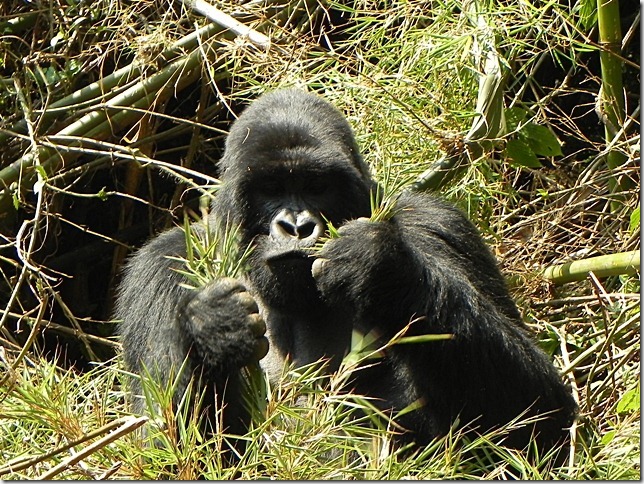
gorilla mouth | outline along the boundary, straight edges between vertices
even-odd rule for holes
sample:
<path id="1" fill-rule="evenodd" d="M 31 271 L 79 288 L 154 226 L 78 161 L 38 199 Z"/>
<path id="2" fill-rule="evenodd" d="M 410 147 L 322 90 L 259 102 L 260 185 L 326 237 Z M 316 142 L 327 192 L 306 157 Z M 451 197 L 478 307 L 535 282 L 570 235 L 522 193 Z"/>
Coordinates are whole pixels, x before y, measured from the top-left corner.
<path id="1" fill-rule="evenodd" d="M 299 265 L 305 262 L 312 264 L 314 257 L 312 257 L 312 249 L 314 245 L 314 241 L 304 241 L 295 239 L 286 241 L 278 241 L 272 238 L 267 238 L 262 245 L 261 256 L 265 263 L 272 266 L 287 265 Z"/>
<path id="2" fill-rule="evenodd" d="M 270 265 L 275 264 L 299 262 L 304 262 L 309 261 L 312 265 L 312 258 L 305 248 L 301 247 L 294 247 L 288 248 L 275 249 L 265 254 L 265 261 Z"/>

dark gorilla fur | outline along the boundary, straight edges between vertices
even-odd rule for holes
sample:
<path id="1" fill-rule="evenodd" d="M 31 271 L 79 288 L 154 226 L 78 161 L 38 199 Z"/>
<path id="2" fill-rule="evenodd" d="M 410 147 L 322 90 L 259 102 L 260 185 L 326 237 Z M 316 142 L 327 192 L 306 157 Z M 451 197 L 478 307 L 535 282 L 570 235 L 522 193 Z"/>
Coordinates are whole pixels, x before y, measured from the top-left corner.
<path id="1" fill-rule="evenodd" d="M 144 367 L 164 383 L 189 356 L 176 396 L 181 396 L 193 371 L 225 395 L 227 420 L 233 429 L 243 430 L 241 405 L 237 382 L 241 367 L 257 358 L 272 380 L 280 375 L 286 359 L 299 366 L 328 357 L 330 371 L 335 370 L 350 344 L 352 329 L 379 335 L 382 344 L 413 320 L 407 335 L 451 333 L 453 339 L 389 347 L 378 365 L 355 373 L 355 390 L 380 400 L 384 409 L 400 410 L 419 400 L 423 405 L 398 421 L 408 432 L 405 437 L 423 444 L 447 432 L 457 419 L 461 426 L 470 423 L 479 432 L 490 430 L 519 416 L 546 415 L 534 425 L 511 431 L 504 444 L 522 449 L 534 439 L 542 452 L 565 440 L 576 411 L 575 401 L 550 360 L 533 342 L 508 291 L 492 255 L 471 223 L 459 211 L 428 194 L 403 192 L 391 219 L 379 223 L 363 219 L 370 215 L 370 192 L 376 187 L 360 154 L 348 122 L 334 107 L 316 96 L 292 89 L 268 93 L 253 103 L 232 126 L 221 163 L 223 185 L 215 198 L 211 217 L 215 223 L 230 220 L 241 225 L 244 244 L 255 244 L 249 272 L 243 280 L 221 279 L 195 292 L 180 287 L 182 276 L 172 269 L 178 265 L 166 256 L 185 255 L 184 233 L 178 228 L 163 233 L 144 246 L 127 264 L 116 304 L 125 360 L 131 371 L 141 373 Z M 325 228 L 321 215 L 340 228 L 341 236 L 327 242 L 315 260 L 305 251 L 319 239 Z M 140 394 L 141 388 L 134 383 L 133 394 Z M 143 411 L 141 402 L 134 410 Z"/>

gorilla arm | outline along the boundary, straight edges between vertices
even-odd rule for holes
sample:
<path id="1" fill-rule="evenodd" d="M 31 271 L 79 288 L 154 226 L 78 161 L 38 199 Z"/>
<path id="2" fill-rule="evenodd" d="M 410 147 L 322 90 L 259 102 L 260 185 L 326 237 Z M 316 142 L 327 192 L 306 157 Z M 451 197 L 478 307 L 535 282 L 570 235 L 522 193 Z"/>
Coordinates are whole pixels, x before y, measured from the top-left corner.
<path id="1" fill-rule="evenodd" d="M 504 443 L 519 449 L 529 444 L 533 429 L 540 434 L 536 441 L 541 449 L 548 449 L 566 437 L 565 428 L 573 422 L 575 403 L 553 365 L 534 343 L 523 326 L 493 257 L 472 225 L 460 212 L 427 195 L 406 193 L 401 196 L 394 216 L 386 222 L 352 221 L 340 228 L 340 237 L 325 244 L 313 271 L 320 290 L 330 303 L 354 320 L 354 326 L 364 333 L 375 331 L 385 343 L 413 320 L 405 336 L 450 333 L 453 339 L 418 343 L 395 344 L 387 348 L 382 364 L 387 369 L 388 381 L 375 371 L 363 372 L 373 378 L 361 386 L 359 370 L 356 379 L 358 387 L 370 388 L 380 379 L 381 397 L 398 411 L 419 400 L 423 407 L 405 415 L 400 424 L 415 432 L 417 440 L 423 442 L 445 433 L 458 417 L 461 426 L 471 424 L 481 433 L 509 422 L 526 411 L 531 416 L 552 411 L 533 428 L 525 427 L 512 432 Z"/>
<path id="2" fill-rule="evenodd" d="M 174 397 L 175 403 L 182 397 L 195 370 L 205 373 L 220 393 L 226 387 L 226 400 L 239 402 L 235 381 L 241 367 L 252 361 L 257 361 L 266 354 L 268 343 L 264 336 L 265 326 L 254 300 L 239 280 L 228 278 L 217 279 L 197 291 L 180 286 L 186 279 L 176 270 L 185 269 L 177 258 L 185 257 L 185 235 L 182 229 L 176 228 L 163 233 L 144 246 L 127 264 L 117 300 L 116 317 L 123 321 L 119 324 L 126 366 L 135 373 L 142 374 L 144 368 L 161 384 L 171 384 L 182 365 L 187 365 L 179 376 Z M 134 410 L 141 413 L 145 410 L 143 399 L 136 399 L 133 403 Z M 132 390 L 134 394 L 142 394 L 140 382 L 135 379 Z"/>
<path id="3" fill-rule="evenodd" d="M 123 322 L 118 325 L 126 367 L 130 370 L 140 375 L 144 368 L 159 382 L 168 383 L 181 366 L 188 353 L 190 345 L 187 335 L 180 327 L 177 316 L 180 301 L 189 296 L 189 290 L 180 286 L 182 276 L 172 268 L 179 265 L 167 256 L 179 256 L 185 254 L 183 233 L 177 229 L 161 234 L 145 246 L 131 258 L 125 269 L 116 302 L 115 317 Z M 136 398 L 132 401 L 134 410 L 141 414 L 145 408 L 145 402 L 140 398 Z M 192 368 L 186 368 L 181 377 L 179 387 L 186 388 Z M 142 392 L 140 381 L 134 378 L 131 383 L 132 393 L 140 396 Z"/>

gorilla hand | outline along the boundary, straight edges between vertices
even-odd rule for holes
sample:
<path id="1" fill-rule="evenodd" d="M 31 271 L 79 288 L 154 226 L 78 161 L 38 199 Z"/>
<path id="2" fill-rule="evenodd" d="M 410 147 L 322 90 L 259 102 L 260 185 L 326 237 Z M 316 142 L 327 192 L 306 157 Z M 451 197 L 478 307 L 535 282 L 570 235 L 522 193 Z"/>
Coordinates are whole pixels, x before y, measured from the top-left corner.
<path id="1" fill-rule="evenodd" d="M 420 312 L 419 303 L 422 299 L 417 293 L 422 284 L 421 264 L 417 261 L 414 253 L 405 242 L 397 226 L 392 220 L 381 222 L 372 222 L 364 217 L 347 223 L 339 229 L 339 237 L 328 241 L 323 247 L 312 267 L 312 274 L 319 290 L 325 299 L 335 307 L 341 308 L 357 322 L 369 326 L 361 329 L 370 329 L 377 325 L 387 336 L 392 336 Z"/>
<path id="2" fill-rule="evenodd" d="M 224 278 L 212 282 L 200 290 L 187 304 L 183 312 L 183 322 L 191 338 L 198 357 L 207 366 L 218 373 L 228 373 L 254 361 L 258 361 L 268 353 L 268 341 L 264 334 L 266 330 L 265 322 L 258 312 L 258 306 L 243 284 L 236 279 Z"/>

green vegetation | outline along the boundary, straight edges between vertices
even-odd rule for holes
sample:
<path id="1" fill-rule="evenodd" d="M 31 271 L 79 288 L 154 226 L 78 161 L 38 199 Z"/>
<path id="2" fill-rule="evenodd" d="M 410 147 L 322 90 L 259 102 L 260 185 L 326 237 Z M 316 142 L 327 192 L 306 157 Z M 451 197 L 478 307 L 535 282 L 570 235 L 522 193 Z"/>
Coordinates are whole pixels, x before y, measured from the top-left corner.
<path id="1" fill-rule="evenodd" d="M 426 0 L 290 2 L 288 9 L 275 2 L 218 2 L 215 22 L 190 9 L 190 2 L 38 0 L 9 0 L 0 5 L 0 427 L 0 479 L 186 478 L 377 479 L 501 478 L 640 479 L 640 280 L 632 259 L 608 269 L 592 264 L 639 251 L 639 14 L 605 1 L 545 2 Z M 265 90 L 294 85 L 320 92 L 348 116 L 367 162 L 385 190 L 373 196 L 373 219 L 387 219 L 400 188 L 435 190 L 465 210 L 495 250 L 527 323 L 569 381 L 580 406 L 580 418 L 571 432 L 575 447 L 565 465 L 555 468 L 547 457 L 529 464 L 521 453 L 492 446 L 484 436 L 471 442 L 454 433 L 413 455 L 390 445 L 396 427 L 367 400 L 340 390 L 357 361 L 374 351 L 357 344 L 336 375 L 325 379 L 316 367 L 285 371 L 282 383 L 271 390 L 247 439 L 246 451 L 231 463 L 223 452 L 228 435 L 204 432 L 199 422 L 198 398 L 172 408 L 171 390 L 144 379 L 151 414 L 143 417 L 129 414 L 122 385 L 125 375 L 110 315 L 114 289 L 125 255 L 152 233 L 183 222 L 217 186 L 215 162 L 221 155 L 223 137 L 233 113 Z M 186 232 L 194 250 L 185 261 L 191 284 L 200 286 L 215 275 L 243 270 L 243 249 L 233 245 L 234 234 L 215 234 Z M 572 268 L 582 268 L 571 283 L 548 276 Z"/>

